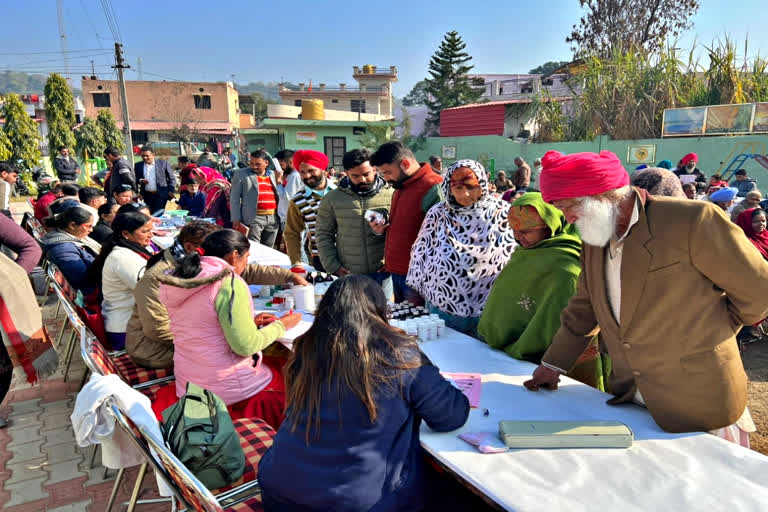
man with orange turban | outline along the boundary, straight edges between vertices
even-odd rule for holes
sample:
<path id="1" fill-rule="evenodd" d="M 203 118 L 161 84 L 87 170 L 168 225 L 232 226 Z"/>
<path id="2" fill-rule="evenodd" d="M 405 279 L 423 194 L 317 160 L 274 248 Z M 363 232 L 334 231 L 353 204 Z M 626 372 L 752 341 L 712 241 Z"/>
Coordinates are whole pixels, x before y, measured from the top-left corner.
<path id="1" fill-rule="evenodd" d="M 609 387 L 615 396 L 609 403 L 633 402 L 646 406 L 656 423 L 667 432 L 709 431 L 748 443 L 746 432 L 754 428 L 746 408 L 746 379 L 735 337 L 741 326 L 754 324 L 768 315 L 764 292 L 768 287 L 768 265 L 735 225 L 714 204 L 651 196 L 645 190 L 629 187 L 629 176 L 614 153 L 608 152 L 565 155 L 550 150 L 544 157 L 541 184 L 542 198 L 562 211 L 568 222 L 577 225 L 583 241 L 582 266 L 576 292 L 561 315 L 561 325 L 533 378 L 525 383 L 527 389 L 556 388 L 560 374 L 570 370 L 589 342 L 589 336 L 599 325 L 601 341 L 614 365 Z"/>
<path id="2" fill-rule="evenodd" d="M 288 210 L 284 235 L 288 255 L 292 263 L 301 262 L 302 234 L 306 230 L 306 249 L 310 264 L 318 270 L 323 270 L 319 255 L 316 228 L 318 211 L 325 194 L 336 187 L 327 177 L 326 170 L 329 164 L 329 159 L 325 154 L 314 150 L 299 150 L 294 153 L 293 160 L 293 166 L 299 173 L 305 187 L 291 198 Z"/>

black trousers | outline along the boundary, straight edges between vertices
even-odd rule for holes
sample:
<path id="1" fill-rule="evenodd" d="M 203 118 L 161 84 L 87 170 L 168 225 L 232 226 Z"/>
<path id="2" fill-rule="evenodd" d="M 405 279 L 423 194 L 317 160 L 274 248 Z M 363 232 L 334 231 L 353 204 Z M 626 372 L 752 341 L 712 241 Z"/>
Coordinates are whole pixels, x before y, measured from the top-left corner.
<path id="1" fill-rule="evenodd" d="M 4 400 L 10 388 L 12 379 L 13 369 L 12 363 L 5 345 L 0 340 L 0 404 Z"/>
<path id="2" fill-rule="evenodd" d="M 149 209 L 151 214 L 153 214 L 159 210 L 165 209 L 168 201 L 168 188 L 160 187 L 157 192 L 143 192 L 142 196 Z"/>

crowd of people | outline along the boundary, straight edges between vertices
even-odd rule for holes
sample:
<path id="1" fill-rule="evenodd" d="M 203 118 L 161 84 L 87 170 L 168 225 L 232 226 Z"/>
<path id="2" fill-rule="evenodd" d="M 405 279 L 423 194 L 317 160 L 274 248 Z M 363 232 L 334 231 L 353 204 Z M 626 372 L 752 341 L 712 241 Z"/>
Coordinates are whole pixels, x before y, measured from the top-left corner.
<path id="1" fill-rule="evenodd" d="M 707 179 L 694 152 L 684 156 L 674 170 L 669 159 L 629 174 L 612 152 L 565 154 L 549 151 L 531 167 L 519 156 L 509 177 L 500 169 L 493 176 L 480 162 L 460 158 L 445 169 L 439 156 L 420 163 L 407 146 L 394 140 L 375 150 L 353 149 L 343 156 L 343 173 L 331 169 L 327 155 L 313 150 L 252 151 L 246 164 L 218 169 L 208 153 L 195 162 L 180 156 L 178 184 L 175 170 L 146 146 L 134 167 L 114 147 L 104 150 L 109 169 L 102 189 L 71 184 L 80 169 L 63 147 L 55 163 L 61 182 L 39 196 L 34 212 L 49 232 L 39 240 L 47 257 L 103 318 L 106 346 L 125 351 L 139 367 L 173 369 L 177 382 L 153 404 L 158 414 L 181 397 L 190 381 L 218 394 L 233 417 L 260 417 L 278 430 L 273 446 L 261 461 L 259 476 L 268 510 L 371 509 L 423 504 L 424 469 L 418 451 L 418 426 L 422 418 L 433 430 L 448 431 L 462 427 L 468 416 L 468 399 L 442 377 L 412 338 L 389 325 L 387 301 L 409 302 L 439 316 L 451 327 L 511 356 L 538 365 L 526 388 L 555 390 L 563 374 L 615 395 L 610 404 L 630 402 L 645 406 L 658 425 L 668 432 L 706 431 L 746 446 L 753 426 L 746 404 L 746 380 L 736 340 L 753 339 L 768 314 L 763 292 L 768 284 L 768 235 L 764 200 L 745 170 L 736 171 L 733 187 L 716 174 Z M 249 263 L 251 242 L 284 250 L 292 263 L 339 276 L 319 303 L 312 328 L 296 340 L 288 361 L 263 353 L 302 317 L 297 313 L 255 315 L 248 284 L 308 284 L 301 273 Z M 179 206 L 197 219 L 185 224 L 171 246 L 163 250 L 153 245 L 154 214 L 177 196 Z M 14 170 L 0 163 L 2 180 Z"/>

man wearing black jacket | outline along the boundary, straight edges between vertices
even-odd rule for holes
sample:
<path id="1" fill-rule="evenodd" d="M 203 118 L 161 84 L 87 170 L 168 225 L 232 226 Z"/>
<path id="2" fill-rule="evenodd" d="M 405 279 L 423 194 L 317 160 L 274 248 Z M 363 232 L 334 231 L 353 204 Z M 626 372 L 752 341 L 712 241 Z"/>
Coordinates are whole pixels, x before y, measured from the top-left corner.
<path id="1" fill-rule="evenodd" d="M 109 180 L 109 185 L 108 196 L 112 197 L 114 191 L 119 189 L 123 185 L 127 185 L 137 192 L 137 185 L 135 173 L 126 159 L 122 158 L 120 151 L 115 147 L 111 146 L 104 149 L 104 158 L 112 163 L 112 169 Z"/>
<path id="2" fill-rule="evenodd" d="M 61 182 L 70 181 L 76 181 L 77 177 L 81 172 L 79 165 L 74 157 L 70 156 L 68 147 L 63 146 L 58 148 L 59 154 L 54 158 L 53 165 L 56 171 L 58 177 Z"/>

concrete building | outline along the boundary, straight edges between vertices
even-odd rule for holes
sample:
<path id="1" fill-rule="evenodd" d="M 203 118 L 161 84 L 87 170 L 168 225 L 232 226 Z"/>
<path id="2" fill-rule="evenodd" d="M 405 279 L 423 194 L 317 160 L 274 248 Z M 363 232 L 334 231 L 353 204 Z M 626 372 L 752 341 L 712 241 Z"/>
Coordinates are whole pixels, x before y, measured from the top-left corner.
<path id="1" fill-rule="evenodd" d="M 190 131 L 194 142 L 202 142 L 214 146 L 229 142 L 232 136 L 240 126 L 238 94 L 231 82 L 178 82 L 156 81 L 126 81 L 126 88 L 132 136 L 135 144 L 169 141 L 177 140 L 172 132 L 182 129 Z M 119 127 L 123 126 L 123 115 L 118 82 L 111 80 L 96 80 L 83 77 L 82 86 L 86 116 L 95 118 L 100 109 L 109 108 L 116 120 Z"/>
<path id="2" fill-rule="evenodd" d="M 572 75 L 568 73 L 556 73 L 551 75 L 531 74 L 474 74 L 468 75 L 471 80 L 482 80 L 483 86 L 477 86 L 484 89 L 483 100 L 496 101 L 511 100 L 525 98 L 529 98 L 543 94 L 548 94 L 554 97 L 573 96 L 581 93 L 581 87 L 571 79 Z"/>
<path id="3" fill-rule="evenodd" d="M 336 86 L 330 87 L 323 83 L 314 84 L 310 86 L 304 83 L 299 83 L 297 87 L 289 87 L 283 83 L 280 87 L 280 95 L 282 104 L 291 106 L 300 107 L 303 100 L 312 99 L 323 100 L 326 109 L 367 114 L 372 114 L 390 117 L 394 116 L 393 105 L 392 84 L 397 81 L 397 70 L 395 66 L 384 68 L 367 65 L 361 68 L 357 66 L 353 66 L 353 78 L 357 83 L 357 87 L 347 87 L 347 83 L 341 83 Z"/>
<path id="4" fill-rule="evenodd" d="M 278 144 L 279 148 L 304 149 L 310 149 L 323 152 L 329 157 L 330 165 L 343 170 L 342 159 L 345 152 L 354 149 L 362 147 L 361 136 L 365 135 L 367 130 L 374 126 L 394 126 L 394 121 L 373 121 L 369 122 L 325 120 L 277 119 L 266 119 L 263 123 L 264 127 L 276 129 L 278 134 Z"/>

